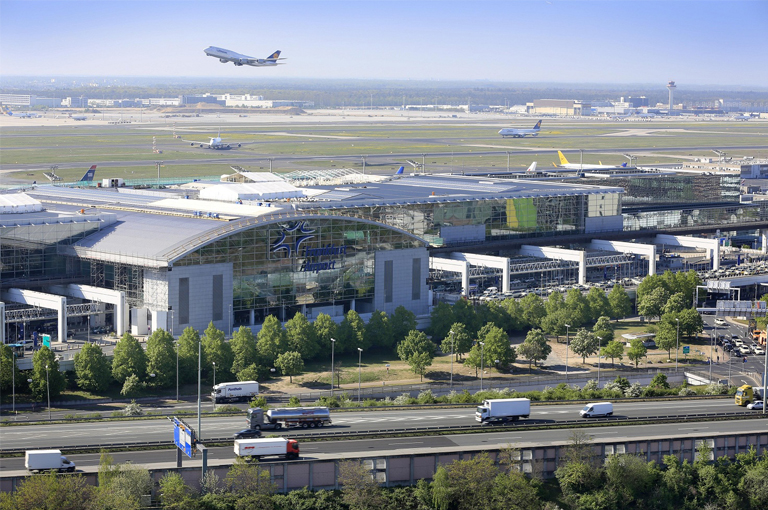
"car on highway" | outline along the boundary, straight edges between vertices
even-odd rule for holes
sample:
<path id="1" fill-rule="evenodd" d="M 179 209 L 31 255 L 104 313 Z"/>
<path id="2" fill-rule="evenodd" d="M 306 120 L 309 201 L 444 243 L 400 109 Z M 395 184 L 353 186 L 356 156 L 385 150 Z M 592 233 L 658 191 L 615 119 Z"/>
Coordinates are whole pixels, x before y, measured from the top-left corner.
<path id="1" fill-rule="evenodd" d="M 765 355 L 766 353 L 765 349 L 761 346 L 755 346 L 753 353 L 756 355 Z"/>
<path id="2" fill-rule="evenodd" d="M 726 321 L 724 319 L 720 318 L 716 318 L 714 321 L 714 324 L 719 326 L 723 326 L 726 325 Z"/>
<path id="3" fill-rule="evenodd" d="M 754 410 L 762 410 L 763 408 L 763 401 L 755 401 L 747 405 L 747 409 Z"/>
<path id="4" fill-rule="evenodd" d="M 258 429 L 244 429 L 234 434 L 234 439 L 244 439 L 261 438 L 261 431 Z"/>

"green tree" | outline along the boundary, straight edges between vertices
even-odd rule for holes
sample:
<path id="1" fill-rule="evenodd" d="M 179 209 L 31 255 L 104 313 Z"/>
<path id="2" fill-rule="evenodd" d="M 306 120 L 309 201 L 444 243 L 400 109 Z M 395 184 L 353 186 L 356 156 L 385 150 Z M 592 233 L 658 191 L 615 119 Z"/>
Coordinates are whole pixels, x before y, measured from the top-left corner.
<path id="1" fill-rule="evenodd" d="M 416 315 L 411 311 L 400 304 L 395 310 L 389 320 L 392 329 L 393 341 L 395 345 L 401 341 L 407 336 L 409 332 L 415 329 L 417 325 L 416 320 Z"/>
<path id="2" fill-rule="evenodd" d="M 453 352 L 457 360 L 471 349 L 472 345 L 472 338 L 462 323 L 454 323 L 451 328 L 448 335 L 446 336 L 441 344 L 441 351 L 444 353 L 449 353 Z M 449 334 L 452 330 L 453 335 Z"/>
<path id="3" fill-rule="evenodd" d="M 452 307 L 444 302 L 440 302 L 432 310 L 430 318 L 430 324 L 426 331 L 432 338 L 439 339 L 445 338 L 450 330 L 452 325 L 457 321 L 453 313 Z"/>
<path id="4" fill-rule="evenodd" d="M 224 481 L 227 491 L 239 497 L 243 497 L 257 495 L 264 495 L 269 496 L 275 493 L 277 490 L 275 483 L 271 481 L 269 470 L 263 468 L 257 463 L 252 463 L 245 461 L 242 457 L 238 457 L 228 471 Z M 244 509 L 250 507 L 243 505 Z"/>
<path id="5" fill-rule="evenodd" d="M 763 509 L 768 508 L 768 463 L 764 462 L 747 469 L 743 477 L 738 483 L 739 490 L 748 500 L 752 508 L 757 509 Z"/>
<path id="6" fill-rule="evenodd" d="M 145 385 L 134 373 L 125 378 L 120 394 L 127 397 L 137 396 L 140 392 L 144 390 Z"/>
<path id="7" fill-rule="evenodd" d="M 85 343 L 82 348 L 74 357 L 74 363 L 76 378 L 76 383 L 78 387 L 87 391 L 99 392 L 105 390 L 108 386 L 111 380 L 111 372 L 110 363 L 100 346 L 90 343 Z"/>
<path id="8" fill-rule="evenodd" d="M 377 510 L 385 507 L 386 500 L 382 490 L 378 483 L 373 477 L 371 471 L 364 466 L 360 461 L 352 460 L 342 461 L 339 465 L 339 483 L 342 488 L 342 499 L 345 505 L 351 510 Z"/>
<path id="9" fill-rule="evenodd" d="M 649 293 L 638 299 L 638 313 L 643 316 L 652 318 L 655 317 L 660 317 L 666 303 L 669 298 L 669 294 L 664 287 L 660 286 Z"/>
<path id="10" fill-rule="evenodd" d="M 271 315 L 266 317 L 261 329 L 257 335 L 257 348 L 258 352 L 264 359 L 267 365 L 272 365 L 278 356 L 289 349 L 287 334 L 280 322 L 275 316 Z"/>
<path id="11" fill-rule="evenodd" d="M 95 498 L 96 490 L 82 475 L 60 475 L 52 471 L 51 473 L 22 478 L 14 492 L 7 492 L 0 495 L 0 510 L 41 510 L 45 509 L 66 510 L 80 510 L 91 506 Z"/>
<path id="12" fill-rule="evenodd" d="M 680 321 L 680 334 L 685 337 L 690 338 L 700 334 L 703 330 L 703 320 L 700 314 L 694 308 L 688 308 L 678 313 L 677 317 Z"/>
<path id="13" fill-rule="evenodd" d="M 303 313 L 298 312 L 285 325 L 288 341 L 289 349 L 300 353 L 303 359 L 308 360 L 315 358 L 319 352 L 320 348 L 315 328 L 307 319 Z"/>
<path id="14" fill-rule="evenodd" d="M 339 326 L 337 330 L 337 334 L 336 353 L 347 353 L 354 352 L 359 348 L 367 349 L 367 345 L 364 338 L 365 328 L 364 322 L 356 311 L 350 310 L 345 315 L 344 319 Z"/>
<path id="15" fill-rule="evenodd" d="M 226 342 L 224 332 L 215 327 L 211 320 L 201 340 L 206 362 L 207 363 L 203 368 L 205 373 L 210 376 L 213 371 L 213 364 L 215 363 L 216 369 L 216 373 L 220 381 L 231 381 L 234 377 L 231 371 L 234 358 L 230 344 Z"/>
<path id="16" fill-rule="evenodd" d="M 635 367 L 637 368 L 639 361 L 646 356 L 647 352 L 646 348 L 643 344 L 641 339 L 633 339 L 630 343 L 630 347 L 627 353 L 628 358 L 635 363 Z"/>
<path id="17" fill-rule="evenodd" d="M 430 341 L 424 332 L 413 330 L 407 335 L 405 339 L 398 344 L 397 349 L 398 357 L 403 361 L 407 361 L 413 355 L 424 351 L 434 358 L 436 347 L 434 343 Z"/>
<path id="18" fill-rule="evenodd" d="M 432 484 L 433 504 L 436 509 L 476 510 L 488 508 L 489 495 L 493 494 L 493 489 L 496 478 L 499 474 L 499 469 L 485 451 L 467 460 L 455 460 L 446 466 L 439 466 L 434 476 Z"/>
<path id="19" fill-rule="evenodd" d="M 237 372 L 237 381 L 255 381 L 262 382 L 271 378 L 271 374 L 270 367 L 254 363 Z"/>
<path id="20" fill-rule="evenodd" d="M 112 374 L 115 380 L 122 384 L 128 376 L 135 374 L 141 381 L 146 377 L 147 357 L 144 350 L 136 338 L 126 332 L 116 344 L 113 351 Z"/>
<path id="21" fill-rule="evenodd" d="M 238 330 L 235 331 L 230 342 L 233 355 L 232 373 L 238 374 L 247 367 L 258 362 L 258 355 L 256 345 L 256 340 L 251 329 L 242 325 Z"/>
<path id="22" fill-rule="evenodd" d="M 369 321 L 364 330 L 364 343 L 371 348 L 390 351 L 394 345 L 394 335 L 391 327 L 389 318 L 385 312 L 378 311 L 373 312 Z"/>
<path id="23" fill-rule="evenodd" d="M 622 505 L 633 505 L 640 502 L 645 502 L 657 484 L 660 474 L 653 463 L 647 462 L 639 456 L 628 454 L 612 455 L 606 458 L 605 473 L 607 488 Z"/>
<path id="24" fill-rule="evenodd" d="M 563 307 L 552 314 L 549 314 L 541 320 L 541 328 L 546 334 L 560 336 L 566 334 L 567 330 L 565 325 L 574 326 L 575 321 L 574 321 L 571 313 L 568 309 Z"/>
<path id="25" fill-rule="evenodd" d="M 506 308 L 498 301 L 486 301 L 480 303 L 476 308 L 476 315 L 477 319 L 480 324 L 485 324 L 489 322 L 506 331 L 511 330 L 511 321 Z"/>
<path id="26" fill-rule="evenodd" d="M 163 508 L 171 510 L 185 510 L 193 506 L 192 501 L 193 490 L 186 483 L 181 475 L 177 472 L 172 472 L 168 471 L 159 481 L 159 497 Z"/>
<path id="27" fill-rule="evenodd" d="M 671 349 L 676 348 L 678 343 L 677 332 L 677 324 L 672 317 L 669 316 L 672 314 L 665 314 L 662 318 L 658 325 L 655 341 L 657 345 L 660 349 L 668 351 L 668 357 L 671 358 Z"/>
<path id="28" fill-rule="evenodd" d="M 552 315 L 566 308 L 565 300 L 562 294 L 556 291 L 549 295 L 546 301 L 545 306 L 546 311 L 547 315 Z"/>
<path id="29" fill-rule="evenodd" d="M 4 344 L 0 344 L 0 389 L 3 394 L 13 391 L 14 380 L 17 386 L 22 382 L 20 371 L 12 349 L 8 346 Z"/>
<path id="30" fill-rule="evenodd" d="M 611 340 L 606 346 L 601 349 L 601 355 L 606 357 L 610 357 L 612 361 L 612 366 L 614 363 L 614 359 L 618 358 L 620 362 L 623 358 L 624 350 L 624 345 L 622 342 L 615 340 Z"/>
<path id="31" fill-rule="evenodd" d="M 493 366 L 498 359 L 498 366 L 503 367 L 507 367 L 516 361 L 516 352 L 515 348 L 511 347 L 508 335 L 501 329 L 489 323 L 482 327 L 478 333 L 478 341 L 486 343 L 481 351 L 486 361 L 485 366 L 489 365 Z M 486 362 L 490 359 L 490 363 Z"/>
<path id="32" fill-rule="evenodd" d="M 30 389 L 35 401 L 43 401 L 47 399 L 50 390 L 50 400 L 55 400 L 66 387 L 66 380 L 64 376 L 60 371 L 59 364 L 54 353 L 48 347 L 44 346 L 33 354 L 32 382 L 30 384 Z"/>
<path id="33" fill-rule="evenodd" d="M 539 510 L 543 507 L 537 489 L 522 472 L 516 471 L 509 471 L 496 476 L 493 482 L 492 498 L 488 506 L 489 510 Z"/>
<path id="34" fill-rule="evenodd" d="M 197 376 L 199 349 L 201 342 L 199 334 L 193 327 L 186 327 L 178 340 L 179 370 L 179 378 L 182 383 L 191 383 L 197 381 Z M 201 366 L 208 366 L 204 358 L 204 353 L 201 354 L 203 359 L 199 361 Z"/>
<path id="35" fill-rule="evenodd" d="M 156 374 L 147 382 L 154 386 L 163 388 L 174 386 L 176 379 L 176 355 L 174 338 L 168 332 L 161 328 L 157 328 L 148 339 L 146 352 L 148 361 L 147 370 L 148 374 Z"/>
<path id="36" fill-rule="evenodd" d="M 529 293 L 519 301 L 522 311 L 522 317 L 525 323 L 532 328 L 537 328 L 541 326 L 541 321 L 546 315 L 546 309 L 543 300 L 537 294 Z"/>
<path id="37" fill-rule="evenodd" d="M 601 316 L 611 316 L 611 305 L 605 290 L 597 287 L 591 287 L 586 296 L 586 298 L 590 312 L 590 321 L 597 321 Z"/>
<path id="38" fill-rule="evenodd" d="M 582 357 L 583 363 L 585 362 L 586 357 L 598 352 L 598 341 L 596 336 L 592 333 L 583 328 L 581 328 L 572 338 L 570 347 L 574 353 Z"/>
<path id="39" fill-rule="evenodd" d="M 608 295 L 608 299 L 610 306 L 610 316 L 618 319 L 626 317 L 632 313 L 632 302 L 623 286 L 619 285 L 615 285 Z"/>
<path id="40" fill-rule="evenodd" d="M 591 319 L 591 312 L 589 307 L 589 303 L 586 298 L 579 289 L 570 289 L 567 293 L 565 298 L 566 308 L 570 314 L 573 322 L 572 326 L 577 327 L 590 321 Z"/>
<path id="41" fill-rule="evenodd" d="M 319 346 L 320 353 L 323 357 L 332 351 L 331 338 L 336 338 L 337 330 L 337 323 L 328 315 L 320 312 L 314 322 L 313 325 Z"/>
<path id="42" fill-rule="evenodd" d="M 415 374 L 420 375 L 420 380 L 422 381 L 428 367 L 432 365 L 434 356 L 427 352 L 418 352 L 413 354 L 405 360 Z"/>
<path id="43" fill-rule="evenodd" d="M 516 353 L 529 361 L 529 370 L 533 370 L 531 364 L 535 365 L 538 360 L 546 360 L 552 349 L 542 331 L 537 329 L 529 330 L 523 343 L 517 349 Z"/>
<path id="44" fill-rule="evenodd" d="M 662 373 L 657 373 L 653 378 L 649 384 L 650 387 L 666 389 L 671 388 L 667 380 L 667 376 Z"/>
<path id="45" fill-rule="evenodd" d="M 304 362 L 300 353 L 296 351 L 288 351 L 278 356 L 274 363 L 276 368 L 280 370 L 283 375 L 288 375 L 289 377 L 290 383 L 292 383 L 292 376 L 299 374 L 304 370 Z"/>
<path id="46" fill-rule="evenodd" d="M 669 294 L 670 289 L 667 287 L 668 283 L 668 278 L 666 281 L 663 275 L 656 274 L 645 276 L 637 288 L 637 296 L 638 308 L 640 302 L 647 296 L 657 289 L 662 288 Z"/>
<path id="47" fill-rule="evenodd" d="M 684 302 L 684 295 L 681 291 L 671 295 L 665 304 L 662 310 L 663 314 L 676 314 L 689 307 L 691 304 Z"/>
<path id="48" fill-rule="evenodd" d="M 475 311 L 474 305 L 468 299 L 461 299 L 452 305 L 452 310 L 454 319 L 451 324 L 455 322 L 463 323 L 466 327 L 468 332 L 472 335 L 475 334 L 480 326 L 479 319 Z"/>
<path id="49" fill-rule="evenodd" d="M 610 342 L 614 339 L 614 329 L 611 323 L 609 318 L 606 316 L 600 316 L 597 320 L 593 328 L 592 332 L 598 337 L 602 338 L 602 343 L 606 344 Z"/>

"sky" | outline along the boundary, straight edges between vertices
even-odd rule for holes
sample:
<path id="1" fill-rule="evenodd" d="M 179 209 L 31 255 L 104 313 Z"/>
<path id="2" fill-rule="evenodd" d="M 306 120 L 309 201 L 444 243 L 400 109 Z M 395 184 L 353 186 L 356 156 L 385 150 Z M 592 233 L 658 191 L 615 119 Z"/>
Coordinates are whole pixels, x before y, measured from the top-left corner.
<path id="1" fill-rule="evenodd" d="M 623 0 L 601 1 L 543 0 L 495 1 L 471 0 L 243 1 L 110 0 L 72 1 L 0 0 L 0 74 L 11 76 L 175 76 L 414 80 L 485 80 L 493 82 L 619 83 L 665 83 L 669 80 L 692 85 L 768 86 L 768 0 L 741 1 L 715 0 Z M 202 50 L 211 45 L 262 58 L 280 48 L 287 64 L 273 68 L 236 67 L 206 56 Z"/>

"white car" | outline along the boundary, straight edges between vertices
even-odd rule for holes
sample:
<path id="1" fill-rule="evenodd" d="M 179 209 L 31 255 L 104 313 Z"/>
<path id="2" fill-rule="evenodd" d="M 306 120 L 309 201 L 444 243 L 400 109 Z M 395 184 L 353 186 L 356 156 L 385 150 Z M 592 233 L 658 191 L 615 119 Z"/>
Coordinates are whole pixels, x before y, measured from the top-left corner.
<path id="1" fill-rule="evenodd" d="M 765 355 L 766 352 L 765 351 L 762 347 L 758 346 L 756 347 L 755 347 L 753 351 L 755 355 Z"/>
<path id="2" fill-rule="evenodd" d="M 763 401 L 756 401 L 747 405 L 747 409 L 754 410 L 762 410 L 763 408 Z"/>
<path id="3" fill-rule="evenodd" d="M 724 319 L 720 318 L 716 318 L 714 321 L 714 324 L 719 326 L 723 326 L 726 325 L 726 321 Z"/>

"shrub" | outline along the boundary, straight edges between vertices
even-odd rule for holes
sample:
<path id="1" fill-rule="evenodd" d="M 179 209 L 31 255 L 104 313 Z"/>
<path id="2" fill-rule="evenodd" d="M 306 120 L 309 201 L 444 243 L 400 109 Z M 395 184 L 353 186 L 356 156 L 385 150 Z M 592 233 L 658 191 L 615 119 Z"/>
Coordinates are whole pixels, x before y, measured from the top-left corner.
<path id="1" fill-rule="evenodd" d="M 124 416 L 140 416 L 144 414 L 143 410 L 142 410 L 140 405 L 134 400 L 129 404 L 125 407 L 122 412 Z"/>
<path id="2" fill-rule="evenodd" d="M 261 408 L 266 410 L 270 406 L 268 406 L 266 398 L 262 396 L 255 396 L 250 402 L 249 407 L 252 408 Z"/>
<path id="3" fill-rule="evenodd" d="M 640 383 L 636 382 L 624 391 L 625 396 L 630 397 L 634 397 L 634 398 L 642 396 L 643 389 Z"/>
<path id="4" fill-rule="evenodd" d="M 411 404 L 413 399 L 412 398 L 409 393 L 404 393 L 394 398 L 394 405 L 406 405 Z"/>
<path id="5" fill-rule="evenodd" d="M 710 395 L 724 395 L 728 393 L 728 389 L 725 385 L 715 382 L 713 382 L 706 386 L 704 392 Z"/>
<path id="6" fill-rule="evenodd" d="M 321 396 L 313 405 L 318 406 L 332 408 L 336 408 L 340 407 L 340 404 L 338 398 L 334 396 L 335 397 L 326 396 Z"/>
<path id="7" fill-rule="evenodd" d="M 216 412 L 219 413 L 241 413 L 241 410 L 237 407 L 233 405 L 221 405 L 216 408 Z"/>
<path id="8" fill-rule="evenodd" d="M 596 380 L 589 380 L 585 385 L 583 388 L 583 391 L 594 391 L 598 389 L 598 385 Z"/>
<path id="9" fill-rule="evenodd" d="M 379 401 L 376 399 L 372 398 L 368 398 L 363 401 L 363 407 L 376 407 L 380 405 Z"/>
<path id="10" fill-rule="evenodd" d="M 697 394 L 697 392 L 688 387 L 685 387 L 681 388 L 678 394 L 680 396 L 692 396 Z"/>
<path id="11" fill-rule="evenodd" d="M 427 389 L 419 393 L 416 401 L 420 404 L 435 404 L 436 400 L 431 390 Z"/>
<path id="12" fill-rule="evenodd" d="M 290 407 L 301 407 L 301 401 L 299 397 L 295 396 L 291 396 L 289 399 L 287 406 Z"/>

